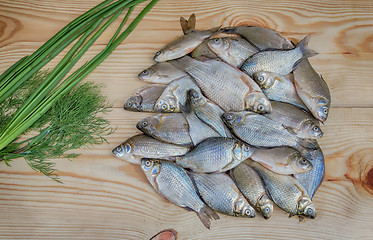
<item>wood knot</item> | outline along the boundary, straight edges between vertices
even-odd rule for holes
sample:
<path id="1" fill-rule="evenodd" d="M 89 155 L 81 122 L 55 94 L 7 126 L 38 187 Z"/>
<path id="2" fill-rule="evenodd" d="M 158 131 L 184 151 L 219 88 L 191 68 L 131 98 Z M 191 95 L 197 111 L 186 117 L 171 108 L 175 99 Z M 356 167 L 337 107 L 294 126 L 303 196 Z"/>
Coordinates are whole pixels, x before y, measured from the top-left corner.
<path id="1" fill-rule="evenodd" d="M 373 149 L 365 149 L 354 153 L 350 156 L 347 162 L 348 172 L 344 175 L 353 182 L 357 190 L 362 187 L 371 194 L 373 195 L 373 158 L 372 160 L 373 153 Z"/>

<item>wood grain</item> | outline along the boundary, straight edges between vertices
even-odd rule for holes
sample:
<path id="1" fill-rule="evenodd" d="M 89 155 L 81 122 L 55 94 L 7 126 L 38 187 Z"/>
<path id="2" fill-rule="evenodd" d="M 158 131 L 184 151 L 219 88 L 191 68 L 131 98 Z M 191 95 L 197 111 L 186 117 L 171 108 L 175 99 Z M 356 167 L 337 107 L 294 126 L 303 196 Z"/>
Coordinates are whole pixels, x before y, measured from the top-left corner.
<path id="1" fill-rule="evenodd" d="M 115 108 L 107 116 L 116 132 L 107 138 L 109 143 L 77 151 L 83 155 L 73 161 L 58 158 L 56 167 L 64 184 L 59 184 L 33 172 L 22 159 L 15 160 L 10 168 L 1 163 L 0 168 L 0 239 L 147 239 L 163 229 L 171 228 L 177 230 L 179 239 L 285 239 L 294 238 L 300 239 L 372 239 L 373 193 L 373 85 L 372 79 L 373 41 L 373 1 L 356 0 L 324 1 L 310 0 L 304 1 L 288 0 L 284 1 L 208 0 L 199 1 L 195 0 L 176 1 L 162 0 L 150 12 L 125 42 L 86 79 L 105 84 L 103 91 Z M 154 191 L 138 166 L 127 163 L 115 158 L 110 150 L 127 138 L 137 133 L 136 122 L 153 114 L 126 112 L 121 108 L 126 98 L 146 83 L 137 80 L 137 73 L 151 65 L 154 52 L 181 34 L 178 20 L 180 16 L 188 17 L 193 11 L 197 16 L 197 28 L 210 28 L 218 25 L 231 26 L 248 24 L 264 26 L 277 30 L 292 39 L 300 39 L 308 34 L 312 35 L 310 47 L 321 53 L 310 60 L 317 71 L 321 73 L 329 85 L 332 95 L 332 107 L 329 119 L 323 127 L 324 137 L 319 141 L 326 159 L 326 180 L 313 198 L 319 216 L 314 220 L 298 221 L 276 208 L 273 217 L 267 221 L 259 217 L 252 219 L 244 219 L 222 216 L 221 220 L 213 221 L 211 230 L 205 229 L 194 213 L 185 211 L 161 199 Z M 4 71 L 22 56 L 30 54 L 72 19 L 100 2 L 99 0 L 0 0 L 0 72 Z M 115 29 L 109 28 L 87 54 L 86 60 L 98 53 Z M 134 14 L 141 10 L 136 7 Z"/>

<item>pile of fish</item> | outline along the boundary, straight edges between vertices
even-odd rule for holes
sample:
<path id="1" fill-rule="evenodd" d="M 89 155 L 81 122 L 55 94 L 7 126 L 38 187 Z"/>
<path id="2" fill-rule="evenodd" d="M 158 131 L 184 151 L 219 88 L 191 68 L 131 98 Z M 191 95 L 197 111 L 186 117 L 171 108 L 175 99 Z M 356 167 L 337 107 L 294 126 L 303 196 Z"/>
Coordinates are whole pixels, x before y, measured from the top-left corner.
<path id="1" fill-rule="evenodd" d="M 316 218 L 316 211 L 311 199 L 323 180 L 325 171 L 324 158 L 317 141 L 323 134 L 319 124 L 327 120 L 330 104 L 330 93 L 325 81 L 312 67 L 307 58 L 318 54 L 306 46 L 311 36 L 306 37 L 295 46 L 279 33 L 263 27 L 245 26 L 195 30 L 195 20 L 194 14 L 187 20 L 181 17 L 180 21 L 184 35 L 171 42 L 155 54 L 155 64 L 138 74 L 140 80 L 152 83 L 140 89 L 124 103 L 124 109 L 129 111 L 158 113 L 138 122 L 136 126 L 143 133 L 130 138 L 112 151 L 116 156 L 132 163 L 140 165 L 150 183 L 158 193 L 176 205 L 195 212 L 206 227 L 210 229 L 210 220 L 219 218 L 216 212 L 228 215 L 252 218 L 257 210 L 266 220 L 271 217 L 274 203 L 292 216 Z"/>

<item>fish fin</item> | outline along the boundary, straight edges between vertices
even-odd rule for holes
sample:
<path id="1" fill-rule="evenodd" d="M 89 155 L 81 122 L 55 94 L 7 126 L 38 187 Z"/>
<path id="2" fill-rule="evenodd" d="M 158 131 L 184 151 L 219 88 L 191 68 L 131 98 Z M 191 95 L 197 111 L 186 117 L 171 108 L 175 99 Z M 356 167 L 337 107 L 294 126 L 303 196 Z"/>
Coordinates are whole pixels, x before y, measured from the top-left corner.
<path id="1" fill-rule="evenodd" d="M 163 157 L 162 159 L 174 162 L 176 162 L 177 158 L 177 156 L 169 156 L 167 157 Z"/>
<path id="2" fill-rule="evenodd" d="M 197 214 L 203 224 L 206 228 L 210 229 L 210 219 L 214 219 L 216 220 L 220 218 L 215 211 L 206 205 L 197 213 Z"/>
<path id="3" fill-rule="evenodd" d="M 190 31 L 195 30 L 196 22 L 196 17 L 194 13 L 192 14 L 191 14 L 187 22 L 187 27 L 189 32 Z"/>
<path id="4" fill-rule="evenodd" d="M 296 215 L 291 213 L 289 214 L 289 218 L 293 217 L 294 216 Z"/>
<path id="5" fill-rule="evenodd" d="M 297 150 L 301 150 L 302 148 L 313 149 L 317 149 L 317 141 L 313 139 L 303 139 L 299 138 L 297 142 Z"/>
<path id="6" fill-rule="evenodd" d="M 184 17 L 180 17 L 180 23 L 182 30 L 184 34 L 185 35 L 186 35 L 188 31 L 188 22 Z"/>
<path id="7" fill-rule="evenodd" d="M 310 35 L 307 35 L 297 46 L 298 49 L 299 47 L 301 51 L 303 56 L 302 58 L 308 58 L 314 56 L 318 54 L 317 52 L 309 48 L 308 48 L 307 44 L 308 45 L 310 39 Z"/>
<path id="8" fill-rule="evenodd" d="M 185 115 L 187 115 L 191 113 L 192 111 L 192 105 L 189 99 L 187 99 L 185 103 L 185 105 L 184 105 L 180 103 L 179 104 L 179 108 L 180 106 L 181 112 Z"/>
<path id="9" fill-rule="evenodd" d="M 283 124 L 281 125 L 290 133 L 294 135 L 296 135 L 295 129 L 291 127 L 287 126 Z"/>

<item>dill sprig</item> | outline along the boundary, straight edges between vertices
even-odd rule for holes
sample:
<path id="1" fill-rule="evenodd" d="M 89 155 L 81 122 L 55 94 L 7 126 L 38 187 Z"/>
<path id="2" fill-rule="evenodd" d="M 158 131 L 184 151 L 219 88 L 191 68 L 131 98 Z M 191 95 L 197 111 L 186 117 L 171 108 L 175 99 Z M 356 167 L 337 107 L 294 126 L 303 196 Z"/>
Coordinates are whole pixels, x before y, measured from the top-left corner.
<path id="1" fill-rule="evenodd" d="M 49 161 L 50 159 L 63 158 L 73 159 L 79 155 L 69 151 L 85 147 L 91 147 L 96 144 L 107 142 L 105 137 L 113 132 L 110 126 L 110 122 L 102 117 L 107 113 L 110 109 L 105 97 L 101 95 L 100 85 L 95 84 L 91 82 L 88 82 L 77 86 L 69 93 L 56 102 L 48 112 L 33 125 L 28 129 L 36 132 L 35 136 L 22 141 L 14 141 L 5 148 L 0 151 L 0 161 L 4 161 L 9 166 L 12 159 L 23 157 L 31 168 L 58 181 L 58 177 L 56 174 L 55 163 Z M 0 104 L 0 107 L 8 110 L 8 114 L 0 113 L 0 122 L 6 122 L 13 115 L 12 111 L 20 106 L 49 73 L 41 71 L 28 81 L 5 101 Z"/>

